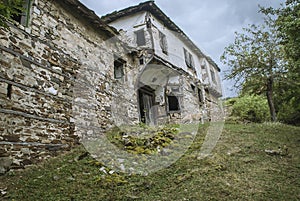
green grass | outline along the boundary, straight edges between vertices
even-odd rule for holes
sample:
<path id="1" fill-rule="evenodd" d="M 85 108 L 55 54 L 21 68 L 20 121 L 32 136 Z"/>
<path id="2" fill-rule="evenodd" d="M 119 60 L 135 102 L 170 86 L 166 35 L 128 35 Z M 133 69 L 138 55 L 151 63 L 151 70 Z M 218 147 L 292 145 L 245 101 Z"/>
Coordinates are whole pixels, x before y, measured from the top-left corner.
<path id="1" fill-rule="evenodd" d="M 0 177 L 0 189 L 7 189 L 7 194 L 1 199 L 8 200 L 116 200 L 237 200 L 300 200 L 300 128 L 279 124 L 226 124 L 221 137 L 211 156 L 204 159 L 197 159 L 208 125 L 201 127 L 195 141 L 185 155 L 169 167 L 146 176 L 119 174 L 113 173 L 112 175 L 106 174 L 99 170 L 103 166 L 98 162 L 94 161 L 90 156 L 85 157 L 85 151 L 83 147 L 79 147 L 66 154 L 29 168 L 23 171 L 12 172 Z M 271 150 L 275 152 L 267 153 L 266 150 Z"/>

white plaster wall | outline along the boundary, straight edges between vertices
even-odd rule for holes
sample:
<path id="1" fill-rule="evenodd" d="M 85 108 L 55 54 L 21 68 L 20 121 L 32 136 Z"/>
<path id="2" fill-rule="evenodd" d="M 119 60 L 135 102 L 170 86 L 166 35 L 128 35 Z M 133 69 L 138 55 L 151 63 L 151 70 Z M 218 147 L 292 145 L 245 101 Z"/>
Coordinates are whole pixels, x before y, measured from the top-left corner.
<path id="1" fill-rule="evenodd" d="M 124 35 L 126 35 L 128 43 L 136 48 L 136 41 L 134 32 L 143 28 L 144 28 L 145 32 L 147 47 L 152 48 L 151 41 L 149 37 L 151 37 L 150 30 L 146 28 L 146 22 L 147 16 L 150 16 L 151 21 L 153 25 L 152 27 L 153 43 L 155 54 L 174 65 L 181 68 L 185 71 L 189 73 L 193 77 L 195 77 L 205 84 L 208 84 L 219 92 L 222 93 L 220 77 L 218 70 L 205 59 L 205 58 L 198 56 L 197 52 L 190 49 L 183 41 L 178 33 L 170 30 L 166 27 L 163 24 L 160 20 L 148 13 L 144 11 L 131 16 L 126 17 L 117 20 L 109 24 L 119 30 L 123 30 Z M 193 58 L 196 72 L 186 66 L 184 55 L 184 52 L 183 48 L 190 52 Z M 160 48 L 159 31 L 166 35 L 168 51 L 167 55 L 163 53 L 161 47 Z M 212 81 L 210 69 L 212 69 L 215 73 L 217 84 Z M 205 63 L 205 69 L 201 69 L 201 64 Z"/>
<path id="2" fill-rule="evenodd" d="M 192 54 L 195 66 L 196 73 L 196 77 L 201 80 L 201 73 L 200 62 L 199 58 L 196 53 L 189 48 L 188 47 L 180 38 L 180 35 L 176 32 L 170 30 L 165 27 L 158 19 L 153 16 L 151 16 L 151 20 L 154 26 L 152 30 L 153 30 L 154 44 L 155 53 L 159 56 L 173 64 L 178 67 L 180 67 L 191 74 L 192 75 L 194 74 L 192 70 L 191 69 L 187 67 L 186 62 L 185 64 L 184 52 L 183 48 L 184 48 Z M 159 33 L 159 31 L 166 35 L 168 50 L 168 55 L 164 54 L 160 46 Z"/>
<path id="3" fill-rule="evenodd" d="M 152 48 L 151 36 L 149 32 L 146 27 L 146 12 L 140 12 L 130 16 L 124 17 L 110 23 L 108 24 L 111 26 L 115 28 L 120 31 L 122 40 L 127 42 L 130 46 L 137 47 L 135 32 L 139 30 L 144 29 L 145 33 L 146 45 L 142 47 L 145 47 Z"/>
<path id="4" fill-rule="evenodd" d="M 118 29 L 119 30 L 121 29 L 129 31 L 133 29 L 137 28 L 138 31 L 138 27 L 144 25 L 145 23 L 146 12 L 140 12 L 135 14 L 134 15 L 122 18 L 121 18 L 110 23 L 110 25 Z"/>

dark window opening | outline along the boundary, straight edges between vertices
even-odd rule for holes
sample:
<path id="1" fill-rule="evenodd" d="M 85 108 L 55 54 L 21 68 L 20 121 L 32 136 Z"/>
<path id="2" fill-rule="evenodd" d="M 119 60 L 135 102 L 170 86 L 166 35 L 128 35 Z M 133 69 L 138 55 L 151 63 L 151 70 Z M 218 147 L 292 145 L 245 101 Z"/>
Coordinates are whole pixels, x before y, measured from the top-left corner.
<path id="1" fill-rule="evenodd" d="M 151 28 L 152 26 L 151 19 L 148 19 L 146 23 L 147 28 Z"/>
<path id="2" fill-rule="evenodd" d="M 164 34 L 161 32 L 159 32 L 160 46 L 162 50 L 163 53 L 167 55 L 168 54 L 167 47 L 167 40 L 165 34 Z"/>
<path id="3" fill-rule="evenodd" d="M 202 90 L 198 88 L 198 94 L 199 102 L 202 103 L 204 102 L 203 93 L 202 95 Z"/>
<path id="4" fill-rule="evenodd" d="M 17 6 L 16 13 L 13 14 L 12 19 L 17 22 L 23 25 L 24 26 L 28 26 L 29 22 L 30 15 L 31 1 L 32 0 L 25 0 L 17 2 L 19 4 L 15 5 Z"/>
<path id="5" fill-rule="evenodd" d="M 177 97 L 175 96 L 168 96 L 168 111 L 170 112 L 174 111 L 178 111 L 180 110 L 179 101 Z"/>
<path id="6" fill-rule="evenodd" d="M 183 47 L 185 60 L 187 67 L 192 68 L 194 68 L 194 62 L 193 57 L 190 52 L 189 52 L 184 48 Z"/>
<path id="7" fill-rule="evenodd" d="M 142 58 L 140 59 L 139 60 L 139 64 L 142 65 L 144 64 L 144 59 Z"/>
<path id="8" fill-rule="evenodd" d="M 7 89 L 7 98 L 11 99 L 12 95 L 12 84 L 8 84 Z"/>
<path id="9" fill-rule="evenodd" d="M 140 30 L 135 32 L 136 36 L 136 42 L 138 46 L 141 46 L 146 45 L 145 35 L 144 30 Z"/>
<path id="10" fill-rule="evenodd" d="M 115 79 L 119 79 L 123 77 L 124 75 L 124 64 L 125 62 L 119 59 L 117 60 L 115 60 L 114 63 L 114 77 Z"/>
<path id="11" fill-rule="evenodd" d="M 196 88 L 195 86 L 196 85 L 191 84 L 191 88 L 194 93 Z"/>

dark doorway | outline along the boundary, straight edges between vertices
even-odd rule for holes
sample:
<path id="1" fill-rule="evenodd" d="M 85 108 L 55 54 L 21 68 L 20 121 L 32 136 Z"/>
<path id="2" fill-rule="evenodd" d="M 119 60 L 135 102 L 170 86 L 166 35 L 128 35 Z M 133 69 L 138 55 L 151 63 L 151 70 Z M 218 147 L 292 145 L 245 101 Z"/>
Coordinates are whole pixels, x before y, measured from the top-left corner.
<path id="1" fill-rule="evenodd" d="M 140 116 L 141 122 L 142 122 L 148 125 L 155 125 L 156 123 L 156 112 L 154 107 L 153 107 L 155 103 L 155 95 L 154 91 L 151 87 L 147 86 L 142 86 L 138 91 L 139 102 L 140 112 Z"/>

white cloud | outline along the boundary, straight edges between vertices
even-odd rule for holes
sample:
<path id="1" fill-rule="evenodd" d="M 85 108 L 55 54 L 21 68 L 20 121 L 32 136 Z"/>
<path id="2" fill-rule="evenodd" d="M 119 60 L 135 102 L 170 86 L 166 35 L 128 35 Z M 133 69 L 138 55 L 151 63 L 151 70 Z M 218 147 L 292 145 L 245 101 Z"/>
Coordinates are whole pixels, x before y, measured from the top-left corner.
<path id="1" fill-rule="evenodd" d="M 250 24 L 258 23 L 262 21 L 262 15 L 258 13 L 258 6 L 259 4 L 265 7 L 277 7 L 285 0 L 203 0 L 199 1 L 193 0 L 156 0 L 155 2 L 161 9 L 167 15 L 199 46 L 199 48 L 212 57 L 222 70 L 228 69 L 227 67 L 222 65 L 219 60 L 220 57 L 225 47 L 234 41 L 234 31 L 241 32 L 243 27 L 247 27 Z M 101 16 L 102 15 L 131 6 L 136 5 L 144 1 L 138 0 L 103 0 L 99 1 L 91 0 L 81 0 L 81 2 Z M 232 86 L 231 82 L 223 82 L 226 96 L 230 96 L 235 95 L 230 90 Z"/>

